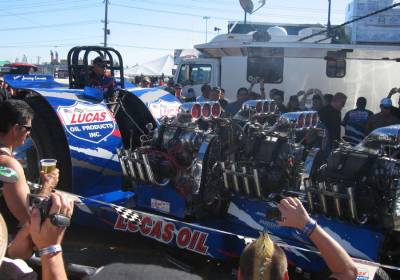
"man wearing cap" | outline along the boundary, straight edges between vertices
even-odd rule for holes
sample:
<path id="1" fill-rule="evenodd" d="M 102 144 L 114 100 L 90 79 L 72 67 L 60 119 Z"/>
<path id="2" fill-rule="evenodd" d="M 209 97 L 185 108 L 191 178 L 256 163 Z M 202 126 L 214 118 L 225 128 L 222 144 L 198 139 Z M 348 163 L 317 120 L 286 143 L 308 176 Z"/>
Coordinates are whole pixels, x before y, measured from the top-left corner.
<path id="1" fill-rule="evenodd" d="M 366 136 L 374 130 L 378 128 L 400 123 L 400 119 L 399 119 L 391 113 L 392 107 L 392 103 L 391 99 L 387 98 L 383 98 L 381 101 L 380 106 L 381 112 L 373 115 L 369 119 L 366 126 Z"/>
<path id="2" fill-rule="evenodd" d="M 116 86 L 116 82 L 114 78 L 114 77 L 106 75 L 106 70 L 107 62 L 103 57 L 99 56 L 93 60 L 92 64 L 93 68 L 91 73 L 90 74 L 88 84 L 87 84 L 89 87 L 98 88 L 102 89 L 104 93 L 104 98 L 108 98 L 112 97 L 113 91 Z"/>

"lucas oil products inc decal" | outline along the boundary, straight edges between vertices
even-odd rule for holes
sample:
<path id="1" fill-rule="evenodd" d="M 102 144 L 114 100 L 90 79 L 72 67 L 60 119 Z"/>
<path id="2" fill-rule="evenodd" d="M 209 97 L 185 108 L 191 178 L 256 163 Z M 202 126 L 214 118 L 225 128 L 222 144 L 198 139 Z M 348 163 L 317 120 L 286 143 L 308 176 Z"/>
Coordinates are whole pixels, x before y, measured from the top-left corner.
<path id="1" fill-rule="evenodd" d="M 161 219 L 157 219 L 151 216 L 143 216 L 140 225 L 126 220 L 119 214 L 114 226 L 114 229 L 126 232 L 139 233 L 144 236 L 154 239 L 160 242 L 168 244 L 174 242 L 180 248 L 189 250 L 200 254 L 207 255 L 208 251 L 206 244 L 208 236 L 208 233 L 193 229 L 185 226 L 179 227 L 174 223 L 165 221 Z"/>
<path id="2" fill-rule="evenodd" d="M 59 106 L 57 110 L 59 117 L 64 125 L 67 132 L 74 137 L 86 141 L 96 144 L 107 139 L 115 131 L 115 123 L 110 111 L 103 105 L 99 104 L 88 104 L 77 101 L 76 103 L 70 106 Z"/>

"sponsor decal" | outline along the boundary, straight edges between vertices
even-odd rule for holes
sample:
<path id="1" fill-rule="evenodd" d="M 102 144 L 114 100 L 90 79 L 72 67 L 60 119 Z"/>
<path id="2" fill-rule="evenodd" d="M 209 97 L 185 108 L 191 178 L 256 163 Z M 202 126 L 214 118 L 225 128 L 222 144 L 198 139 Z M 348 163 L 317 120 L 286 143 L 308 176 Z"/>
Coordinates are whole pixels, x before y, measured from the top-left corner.
<path id="1" fill-rule="evenodd" d="M 151 208 L 167 213 L 170 213 L 170 203 L 168 202 L 163 201 L 151 198 Z"/>
<path id="2" fill-rule="evenodd" d="M 358 271 L 356 280 L 368 280 L 369 278 L 369 271 L 366 269 L 362 269 L 358 268 Z"/>
<path id="3" fill-rule="evenodd" d="M 148 107 L 154 118 L 159 119 L 162 117 L 172 117 L 177 115 L 178 114 L 181 103 L 175 101 L 173 102 L 169 102 L 161 100 L 157 100 L 159 101 L 153 102 L 148 104 Z"/>
<path id="4" fill-rule="evenodd" d="M 40 76 L 32 75 L 26 76 L 22 75 L 18 75 L 13 77 L 13 80 L 28 81 L 47 81 L 48 79 L 48 77 L 46 76 Z"/>
<path id="5" fill-rule="evenodd" d="M 77 101 L 76 103 L 70 106 L 59 106 L 57 110 L 59 117 L 64 125 L 67 132 L 74 137 L 86 141 L 97 144 L 107 139 L 111 135 L 112 135 L 115 129 L 115 124 L 114 119 L 110 111 L 104 106 L 100 104 L 87 104 Z"/>
<path id="6" fill-rule="evenodd" d="M 151 238 L 163 243 L 169 244 L 175 240 L 176 245 L 180 248 L 189 250 L 203 255 L 207 255 L 208 249 L 206 242 L 208 237 L 208 233 L 192 229 L 188 227 L 182 227 L 178 229 L 174 223 L 155 218 L 151 216 L 143 216 L 140 226 L 125 219 L 119 214 L 113 229 L 126 232 L 136 233 L 138 232 L 143 236 Z"/>

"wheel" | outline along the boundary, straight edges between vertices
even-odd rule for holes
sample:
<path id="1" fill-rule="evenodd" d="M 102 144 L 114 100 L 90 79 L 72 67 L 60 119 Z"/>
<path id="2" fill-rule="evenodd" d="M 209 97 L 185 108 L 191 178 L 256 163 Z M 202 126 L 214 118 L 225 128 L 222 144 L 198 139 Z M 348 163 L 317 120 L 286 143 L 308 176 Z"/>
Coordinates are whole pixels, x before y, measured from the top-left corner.
<path id="1" fill-rule="evenodd" d="M 26 96 L 25 101 L 33 108 L 35 115 L 32 123 L 31 138 L 27 140 L 25 144 L 17 150 L 16 157 L 23 163 L 28 180 L 37 181 L 39 173 L 39 160 L 45 158 L 52 158 L 57 159 L 57 167 L 60 171 L 60 179 L 57 188 L 66 191 L 72 191 L 72 166 L 70 154 L 67 141 L 64 130 L 55 112 L 45 100 L 40 96 L 36 94 Z"/>

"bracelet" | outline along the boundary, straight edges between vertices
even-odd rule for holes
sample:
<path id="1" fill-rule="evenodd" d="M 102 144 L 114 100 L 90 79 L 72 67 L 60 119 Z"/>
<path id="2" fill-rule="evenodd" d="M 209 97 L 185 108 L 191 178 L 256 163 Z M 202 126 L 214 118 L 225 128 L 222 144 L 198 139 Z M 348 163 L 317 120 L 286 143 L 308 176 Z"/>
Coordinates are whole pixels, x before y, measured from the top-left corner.
<path id="1" fill-rule="evenodd" d="M 57 252 L 62 252 L 62 248 L 61 245 L 57 244 L 58 245 L 52 245 L 48 247 L 40 249 L 38 252 L 38 256 L 41 257 L 45 255 L 59 253 Z"/>
<path id="2" fill-rule="evenodd" d="M 305 235 L 310 236 L 316 227 L 317 226 L 317 222 L 314 219 L 310 218 L 310 219 L 306 224 L 302 230 L 302 231 Z"/>

